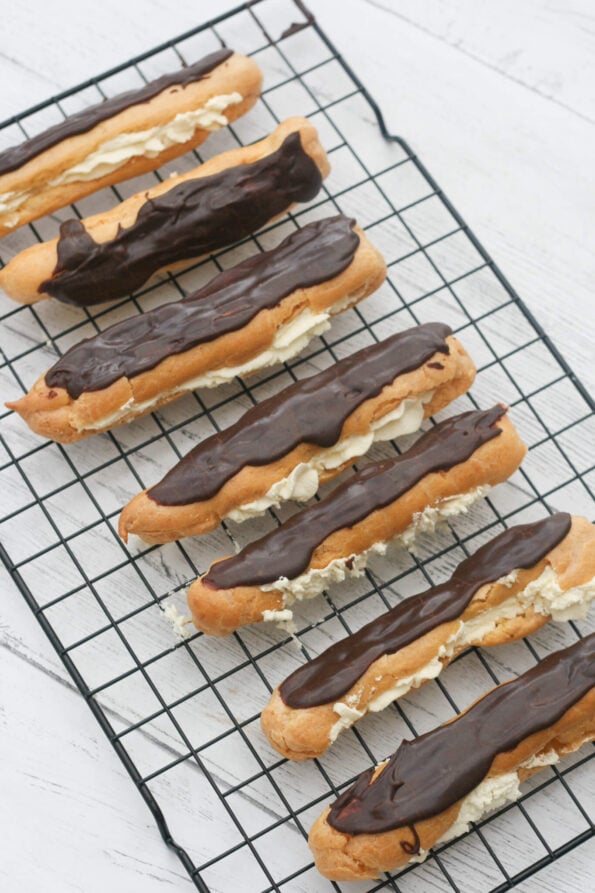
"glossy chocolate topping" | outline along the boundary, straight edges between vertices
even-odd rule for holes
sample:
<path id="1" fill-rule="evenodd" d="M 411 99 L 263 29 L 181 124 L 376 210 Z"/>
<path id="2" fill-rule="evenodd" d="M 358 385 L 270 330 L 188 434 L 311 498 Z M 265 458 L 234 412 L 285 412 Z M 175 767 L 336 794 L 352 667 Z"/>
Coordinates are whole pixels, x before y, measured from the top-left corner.
<path id="1" fill-rule="evenodd" d="M 294 579 L 305 571 L 316 548 L 329 536 L 340 529 L 352 527 L 372 513 L 392 503 L 424 477 L 432 472 L 445 471 L 466 460 L 483 444 L 502 433 L 496 423 L 507 410 L 501 405 L 486 411 L 472 411 L 443 421 L 421 437 L 404 455 L 368 465 L 320 502 L 298 513 L 281 526 L 245 548 L 237 555 L 214 564 L 203 579 L 203 583 L 217 589 L 228 589 L 238 586 L 257 586 L 273 582 L 282 577 Z"/>
<path id="2" fill-rule="evenodd" d="M 304 443 L 328 449 L 339 441 L 344 422 L 363 402 L 376 396 L 398 376 L 422 365 L 437 352 L 448 354 L 449 348 L 445 339 L 452 333 L 449 327 L 440 323 L 429 323 L 397 334 L 379 343 L 355 353 L 313 377 L 299 381 L 250 410 L 234 425 L 202 442 L 178 463 L 147 495 L 161 505 L 183 505 L 208 499 L 215 495 L 228 480 L 246 466 L 262 466 L 276 461 Z"/>
<path id="3" fill-rule="evenodd" d="M 58 262 L 51 278 L 41 283 L 39 290 L 67 303 L 88 306 L 125 296 L 142 285 L 159 269 L 207 254 L 246 237 L 297 201 L 305 201 L 314 197 L 320 188 L 322 177 L 316 164 L 302 147 L 299 130 L 287 136 L 278 150 L 251 164 L 239 164 L 213 175 L 188 179 L 143 203 L 132 226 L 119 229 L 115 237 L 107 242 L 96 243 L 79 220 L 69 219 L 61 225 L 57 248 Z"/>
<path id="4" fill-rule="evenodd" d="M 347 834 L 378 833 L 406 826 L 440 814 L 468 794 L 484 780 L 496 756 L 513 750 L 528 737 L 553 725 L 575 704 L 589 692 L 595 683 L 595 633 L 566 649 L 555 653 L 518 678 L 493 690 L 453 722 L 443 725 L 412 741 L 404 741 L 377 778 L 371 782 L 374 769 L 367 770 L 332 806 L 326 821 L 337 830 Z"/>
<path id="5" fill-rule="evenodd" d="M 123 376 L 132 378 L 153 368 L 169 356 L 180 353 L 244 327 L 261 311 L 275 306 L 296 289 L 313 286 L 339 275 L 352 261 L 360 239 L 352 228 L 356 221 L 341 216 L 314 222 L 293 233 L 272 250 L 257 254 L 218 275 L 203 288 L 180 301 L 166 304 L 115 324 L 97 335 L 74 346 L 45 374 L 47 386 L 65 388 L 74 400 L 85 391 L 94 391 L 107 387 Z M 208 466 L 208 474 L 215 476 L 219 470 Z M 209 481 L 202 481 L 193 486 L 209 486 Z M 190 464 L 192 453 L 182 461 Z M 191 498 L 176 504 L 195 501 Z M 184 488 L 192 483 L 186 480 Z"/>
<path id="6" fill-rule="evenodd" d="M 147 102 L 163 91 L 174 86 L 182 88 L 204 78 L 214 69 L 233 55 L 233 50 L 222 49 L 206 56 L 192 65 L 154 80 L 139 89 L 127 91 L 81 111 L 19 145 L 10 148 L 0 153 L 0 176 L 18 168 L 61 141 L 87 132 L 98 124 L 135 105 Z"/>
<path id="7" fill-rule="evenodd" d="M 416 596 L 406 599 L 390 611 L 364 626 L 356 633 L 337 643 L 291 674 L 280 686 L 281 699 L 292 708 L 303 709 L 335 702 L 349 691 L 376 660 L 385 655 L 393 654 L 439 626 L 461 616 L 478 590 L 483 586 L 510 574 L 514 569 L 531 569 L 567 536 L 571 525 L 571 515 L 559 513 L 532 524 L 517 526 L 505 531 L 483 546 L 472 556 L 461 562 L 448 581 Z"/>

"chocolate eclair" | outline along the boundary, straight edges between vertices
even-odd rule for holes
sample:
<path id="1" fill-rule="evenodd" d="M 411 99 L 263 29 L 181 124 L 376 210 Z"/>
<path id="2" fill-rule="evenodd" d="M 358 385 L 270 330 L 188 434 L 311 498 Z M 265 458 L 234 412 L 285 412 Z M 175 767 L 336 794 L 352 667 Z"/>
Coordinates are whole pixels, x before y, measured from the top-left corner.
<path id="1" fill-rule="evenodd" d="M 393 539 L 411 549 L 418 532 L 431 532 L 440 521 L 465 510 L 476 500 L 486 494 L 490 487 L 507 479 L 518 467 L 527 451 L 501 405 L 486 411 L 472 411 L 445 420 L 426 433 L 403 455 L 370 464 L 313 506 L 301 511 L 272 532 L 244 548 L 239 554 L 215 562 L 206 574 L 191 585 L 188 598 L 195 626 L 211 635 L 226 635 L 243 625 L 269 620 L 290 619 L 289 606 L 296 600 L 314 597 L 330 584 L 361 573 L 372 553 L 384 553 Z"/>
<path id="2" fill-rule="evenodd" d="M 519 786 L 525 779 L 595 738 L 595 633 L 564 650 L 558 651 L 521 676 L 490 691 L 458 717 L 412 741 L 404 740 L 392 758 L 364 772 L 315 822 L 308 837 L 319 872 L 334 880 L 359 880 L 377 877 L 380 872 L 396 869 L 413 859 L 421 862 L 430 848 L 464 833 L 481 815 L 520 797 Z"/>
<path id="3" fill-rule="evenodd" d="M 155 187 L 132 196 L 108 211 L 82 220 L 70 219 L 61 224 L 59 238 L 32 246 L 19 253 L 0 272 L 0 285 L 11 298 L 24 303 L 32 303 L 50 296 L 69 304 L 89 306 L 121 298 L 140 288 L 157 273 L 176 268 L 246 237 L 288 210 L 294 203 L 308 201 L 317 194 L 330 167 L 314 127 L 305 118 L 293 118 L 281 123 L 272 134 L 259 142 L 218 155 L 188 173 L 170 178 Z"/>
<path id="4" fill-rule="evenodd" d="M 211 133 L 237 119 L 252 107 L 260 93 L 262 77 L 259 67 L 253 60 L 226 48 L 214 52 L 188 66 L 162 76 L 140 88 L 116 95 L 71 116 L 30 139 L 0 152 L 0 236 L 24 224 L 56 210 L 104 187 L 147 172 L 200 145 Z"/>
<path id="5" fill-rule="evenodd" d="M 71 442 L 129 421 L 198 388 L 213 387 L 288 359 L 302 350 L 312 338 L 330 327 L 329 318 L 364 298 L 379 286 L 385 277 L 385 262 L 352 219 L 341 216 L 316 221 L 291 234 L 274 249 L 254 255 L 215 277 L 208 285 L 178 302 L 169 303 L 117 323 L 72 348 L 40 378 L 26 396 L 8 405 L 20 414 L 34 431 L 59 442 Z"/>
<path id="6" fill-rule="evenodd" d="M 595 527 L 585 518 L 558 513 L 535 523 L 512 527 L 485 544 L 456 568 L 450 580 L 402 602 L 296 670 L 276 689 L 262 715 L 262 726 L 271 744 L 288 759 L 302 760 L 320 756 L 341 732 L 370 712 L 376 712 L 438 675 L 453 658 L 471 646 L 502 645 L 530 634 L 550 619 L 565 620 L 584 618 L 595 595 Z"/>
<path id="7" fill-rule="evenodd" d="M 246 412 L 234 425 L 198 444 L 156 485 L 135 497 L 123 510 L 119 524 L 120 535 L 126 540 L 129 532 L 150 543 L 161 543 L 211 530 L 227 517 L 237 522 L 259 515 L 289 499 L 305 502 L 315 494 L 320 484 L 336 475 L 377 442 L 417 431 L 423 420 L 469 389 L 476 371 L 470 358 L 446 324 L 427 323 L 394 335 L 384 341 L 358 351 L 310 378 L 302 379 Z"/>

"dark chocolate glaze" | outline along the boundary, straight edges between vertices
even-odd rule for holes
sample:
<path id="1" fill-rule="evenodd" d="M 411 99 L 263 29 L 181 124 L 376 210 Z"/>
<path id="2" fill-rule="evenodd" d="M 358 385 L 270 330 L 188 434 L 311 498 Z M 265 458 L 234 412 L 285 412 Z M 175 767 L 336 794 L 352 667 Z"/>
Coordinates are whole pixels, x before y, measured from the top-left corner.
<path id="1" fill-rule="evenodd" d="M 437 352 L 446 354 L 450 351 L 445 339 L 452 333 L 449 327 L 440 323 L 429 323 L 405 331 L 353 354 L 313 377 L 299 381 L 250 410 L 234 425 L 199 444 L 168 473 L 163 480 L 148 492 L 150 498 L 161 505 L 183 505 L 208 499 L 215 495 L 228 480 L 246 466 L 262 466 L 276 461 L 304 442 L 328 449 L 339 441 L 345 420 L 364 402 L 376 396 L 399 375 L 420 367 Z"/>
<path id="2" fill-rule="evenodd" d="M 412 741 L 405 740 L 376 779 L 371 781 L 374 769 L 367 770 L 331 807 L 327 821 L 336 830 L 347 834 L 380 833 L 406 826 L 438 815 L 464 797 L 484 780 L 496 756 L 511 751 L 532 735 L 554 725 L 566 712 L 590 691 L 595 683 L 595 633 L 566 649 L 555 653 L 518 678 L 491 691 L 453 722 L 443 725 Z"/>
<path id="3" fill-rule="evenodd" d="M 233 55 L 233 50 L 221 49 L 206 56 L 192 65 L 163 76 L 138 89 L 125 92 L 81 111 L 24 142 L 0 153 L 0 176 L 15 170 L 63 140 L 88 132 L 98 124 L 135 105 L 147 102 L 163 91 L 174 86 L 182 88 L 204 78 L 214 69 Z"/>
<path id="4" fill-rule="evenodd" d="M 273 582 L 282 577 L 293 579 L 305 571 L 316 548 L 329 536 L 340 529 L 352 527 L 375 511 L 383 508 L 396 500 L 424 477 L 432 472 L 445 471 L 466 460 L 483 444 L 500 435 L 501 429 L 495 425 L 506 411 L 505 407 L 496 406 L 486 411 L 471 411 L 443 421 L 425 434 L 402 456 L 370 464 L 336 489 L 322 501 L 300 512 L 264 537 L 249 545 L 236 555 L 214 564 L 203 579 L 203 583 L 216 589 L 229 589 L 239 586 L 257 586 Z"/>
<path id="5" fill-rule="evenodd" d="M 295 290 L 319 284 L 336 276 L 349 266 L 358 247 L 359 238 L 352 228 L 356 222 L 341 215 L 314 222 L 293 233 L 272 250 L 254 255 L 218 275 L 203 288 L 180 301 L 159 306 L 143 314 L 126 319 L 75 345 L 45 375 L 47 386 L 65 388 L 74 400 L 85 391 L 95 391 L 106 387 L 124 376 L 132 378 L 153 368 L 169 356 L 180 353 L 244 327 L 261 311 L 273 307 Z M 217 472 L 209 467 L 209 475 Z"/>
<path id="6" fill-rule="evenodd" d="M 400 603 L 390 611 L 364 626 L 356 633 L 338 642 L 290 675 L 279 688 L 283 702 L 293 708 L 301 709 L 334 703 L 351 689 L 374 662 L 382 656 L 395 653 L 439 626 L 461 617 L 478 589 L 509 574 L 514 570 L 532 568 L 566 537 L 571 527 L 571 516 L 566 513 L 558 513 L 535 523 L 517 526 L 505 531 L 483 546 L 472 556 L 461 562 L 448 581 Z"/>
<path id="7" fill-rule="evenodd" d="M 57 249 L 58 263 L 50 278 L 41 283 L 38 290 L 71 304 L 88 306 L 125 296 L 142 285 L 161 268 L 204 255 L 244 238 L 284 211 L 295 202 L 312 199 L 320 189 L 322 178 L 318 167 L 302 147 L 299 131 L 287 135 L 279 149 L 250 164 L 239 164 L 213 175 L 188 179 L 144 203 L 139 209 L 136 220 L 127 228 L 120 227 L 115 237 L 107 242 L 97 244 L 78 219 L 69 219 L 61 225 Z"/>

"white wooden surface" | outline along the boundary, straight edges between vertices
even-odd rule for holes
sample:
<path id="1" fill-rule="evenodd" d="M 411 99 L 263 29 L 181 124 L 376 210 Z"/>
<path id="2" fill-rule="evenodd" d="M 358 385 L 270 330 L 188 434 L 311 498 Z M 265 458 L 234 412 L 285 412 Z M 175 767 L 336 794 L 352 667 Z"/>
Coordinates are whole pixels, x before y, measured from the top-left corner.
<path id="1" fill-rule="evenodd" d="M 586 0 L 552 6 L 543 0 L 476 4 L 468 1 L 311 0 L 311 8 L 384 110 L 389 128 L 407 137 L 588 386 L 594 384 L 592 290 L 595 279 L 593 158 L 595 153 L 595 12 Z M 18 593 L 2 573 L 0 616 L 0 789 L 4 793 L 0 819 L 0 886 L 8 891 L 101 891 L 107 887 L 128 892 L 191 888 L 176 858 L 162 845 L 151 818 Z M 0 66 L 0 117 L 5 117 L 229 8 L 234 3 L 152 0 L 40 3 L 24 0 L 4 11 Z M 585 890 L 592 847 L 583 847 L 524 885 L 524 890 Z"/>

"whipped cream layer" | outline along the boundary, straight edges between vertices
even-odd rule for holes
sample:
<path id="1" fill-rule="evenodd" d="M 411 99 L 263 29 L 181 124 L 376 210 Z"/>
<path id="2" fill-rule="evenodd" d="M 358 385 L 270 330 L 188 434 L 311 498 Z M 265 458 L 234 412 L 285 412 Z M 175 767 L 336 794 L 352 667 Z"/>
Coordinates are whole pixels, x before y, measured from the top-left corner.
<path id="1" fill-rule="evenodd" d="M 435 505 L 426 507 L 423 512 L 415 514 L 412 522 L 400 537 L 401 544 L 411 552 L 415 553 L 415 541 L 420 535 L 432 533 L 451 517 L 466 513 L 474 503 L 488 494 L 491 488 L 488 484 L 473 489 L 465 493 L 459 494 L 439 500 Z"/>
<path id="2" fill-rule="evenodd" d="M 467 512 L 470 506 L 485 495 L 491 489 L 488 485 L 475 488 L 470 491 L 440 500 L 420 513 L 415 514 L 410 525 L 403 532 L 391 541 L 376 543 L 360 554 L 353 554 L 333 560 L 323 568 L 313 568 L 293 579 L 281 578 L 272 583 L 260 585 L 262 591 L 280 591 L 283 595 L 285 608 L 291 606 L 294 602 L 315 597 L 332 584 L 343 582 L 346 578 L 361 576 L 364 572 L 369 558 L 375 554 L 384 555 L 391 543 L 403 546 L 411 551 L 417 534 L 431 532 L 448 518 L 456 514 Z"/>
<path id="3" fill-rule="evenodd" d="M 86 182 L 101 178 L 113 172 L 135 157 L 155 158 L 168 148 L 188 142 L 197 129 L 213 132 L 229 124 L 228 119 L 223 113 L 228 107 L 242 102 L 242 94 L 234 93 L 217 95 L 207 101 L 203 107 L 178 114 L 168 122 L 140 131 L 120 134 L 102 144 L 82 161 L 47 182 L 47 186 L 54 187 L 76 182 Z M 39 190 L 25 190 L 0 194 L 0 214 L 14 212 L 5 225 L 16 226 L 19 219 L 18 209 Z"/>
<path id="4" fill-rule="evenodd" d="M 348 728 L 368 713 L 379 712 L 428 680 L 436 678 L 448 662 L 457 654 L 473 645 L 477 645 L 500 624 L 532 611 L 557 621 L 585 619 L 595 595 L 595 578 L 584 584 L 563 590 L 556 573 L 549 564 L 537 579 L 499 604 L 464 622 L 459 620 L 458 629 L 439 649 L 435 657 L 411 676 L 404 677 L 359 709 L 360 696 L 355 691 L 343 701 L 335 703 L 333 709 L 339 717 L 329 733 L 329 738 L 332 743 L 341 732 Z M 513 586 L 519 571 L 515 571 L 505 577 L 498 580 L 495 585 Z M 382 675 L 375 680 L 381 683 Z"/>
<path id="5" fill-rule="evenodd" d="M 298 464 L 287 477 L 275 482 L 263 497 L 241 506 L 229 512 L 226 517 L 238 523 L 263 514 L 268 508 L 277 508 L 284 502 L 290 500 L 305 502 L 312 498 L 319 489 L 320 477 L 326 471 L 336 469 L 352 460 L 365 455 L 374 443 L 388 440 L 416 432 L 420 427 L 424 418 L 424 405 L 431 400 L 434 392 L 430 390 L 416 398 L 406 398 L 394 409 L 372 423 L 368 433 L 343 437 L 335 445 L 316 454 L 309 461 Z"/>
<path id="6" fill-rule="evenodd" d="M 538 769 L 558 763 L 561 757 L 554 749 L 534 756 L 520 764 L 518 770 L 504 773 L 496 776 L 488 777 L 467 795 L 462 801 L 456 821 L 450 827 L 435 843 L 434 848 L 469 831 L 471 824 L 477 822 L 487 814 L 501 808 L 507 804 L 516 801 L 521 795 L 520 786 L 521 782 L 519 772 L 523 769 Z M 409 862 L 421 863 L 426 859 L 429 851 L 421 849 L 419 853 Z"/>

